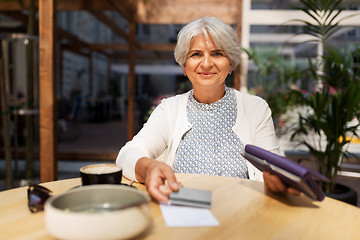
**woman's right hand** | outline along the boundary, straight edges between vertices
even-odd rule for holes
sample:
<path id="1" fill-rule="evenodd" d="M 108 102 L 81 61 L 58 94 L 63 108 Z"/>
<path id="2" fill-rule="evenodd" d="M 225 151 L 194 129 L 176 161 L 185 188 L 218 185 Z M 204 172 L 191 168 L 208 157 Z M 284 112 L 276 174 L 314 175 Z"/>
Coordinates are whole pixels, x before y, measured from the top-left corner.
<path id="1" fill-rule="evenodd" d="M 295 196 L 299 196 L 300 194 L 301 193 L 297 190 L 291 187 L 286 187 L 286 185 L 281 181 L 279 177 L 274 174 L 269 173 L 271 172 L 264 171 L 263 173 L 263 177 L 265 186 L 269 188 L 271 191 L 276 192 L 288 192 L 291 194 Z"/>
<path id="2" fill-rule="evenodd" d="M 181 186 L 181 183 L 177 181 L 173 171 L 171 167 L 165 163 L 158 161 L 154 159 L 143 157 L 138 160 L 135 167 L 135 170 L 137 181 L 145 183 L 148 192 L 151 197 L 160 202 L 167 203 L 170 195 L 172 191 L 178 191 Z"/>

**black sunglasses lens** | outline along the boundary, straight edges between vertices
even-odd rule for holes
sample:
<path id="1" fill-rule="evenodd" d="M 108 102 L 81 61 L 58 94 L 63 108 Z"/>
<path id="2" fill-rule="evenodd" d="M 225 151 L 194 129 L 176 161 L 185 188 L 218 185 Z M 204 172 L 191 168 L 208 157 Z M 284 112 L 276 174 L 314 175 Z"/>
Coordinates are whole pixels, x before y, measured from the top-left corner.
<path id="1" fill-rule="evenodd" d="M 33 184 L 29 184 L 28 193 L 28 204 L 30 211 L 34 213 L 40 211 L 41 211 L 44 209 L 44 205 L 46 201 L 50 196 L 50 193 L 51 191 L 44 187 L 37 185 Z"/>

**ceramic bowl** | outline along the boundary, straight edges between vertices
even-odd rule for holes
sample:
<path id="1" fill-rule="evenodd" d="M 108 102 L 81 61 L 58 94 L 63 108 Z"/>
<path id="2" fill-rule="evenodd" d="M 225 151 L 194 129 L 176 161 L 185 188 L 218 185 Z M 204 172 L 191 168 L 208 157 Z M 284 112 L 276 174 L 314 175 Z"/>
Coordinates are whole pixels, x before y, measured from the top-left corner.
<path id="1" fill-rule="evenodd" d="M 49 198 L 45 205 L 45 221 L 46 227 L 50 234 L 56 238 L 61 239 L 100 239 L 104 240 L 111 239 L 126 239 L 134 237 L 140 234 L 149 226 L 150 220 L 149 198 L 147 194 L 134 188 L 120 185 L 109 185 L 103 184 L 101 185 L 92 185 L 76 188 L 59 195 L 54 196 Z"/>
<path id="2" fill-rule="evenodd" d="M 82 185 L 101 184 L 119 184 L 121 183 L 122 175 L 122 168 L 114 164 L 95 164 L 91 165 L 85 166 L 80 169 L 80 173 L 82 182 Z"/>

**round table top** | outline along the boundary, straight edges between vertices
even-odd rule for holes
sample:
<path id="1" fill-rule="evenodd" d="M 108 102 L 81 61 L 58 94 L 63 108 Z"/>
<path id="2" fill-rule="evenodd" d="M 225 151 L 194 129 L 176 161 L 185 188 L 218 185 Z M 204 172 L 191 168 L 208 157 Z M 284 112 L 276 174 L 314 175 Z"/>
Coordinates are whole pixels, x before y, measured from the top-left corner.
<path id="1" fill-rule="evenodd" d="M 351 205 L 327 197 L 321 202 L 313 202 L 303 194 L 297 197 L 287 194 L 276 194 L 268 191 L 262 182 L 236 178 L 203 175 L 183 174 L 175 174 L 185 187 L 198 188 L 212 191 L 212 205 L 210 210 L 217 219 L 221 225 L 214 227 L 194 227 L 172 228 L 166 226 L 157 202 L 151 200 L 150 205 L 152 224 L 139 238 L 145 239 L 263 239 L 360 239 L 360 209 Z M 46 230 L 43 212 L 33 214 L 27 208 L 27 186 L 0 192 L 0 239 L 54 239 Z M 80 178 L 61 180 L 41 184 L 52 190 L 54 196 L 81 184 Z M 145 191 L 144 185 L 136 183 L 136 187 Z M 125 178 L 123 182 L 129 182 Z"/>

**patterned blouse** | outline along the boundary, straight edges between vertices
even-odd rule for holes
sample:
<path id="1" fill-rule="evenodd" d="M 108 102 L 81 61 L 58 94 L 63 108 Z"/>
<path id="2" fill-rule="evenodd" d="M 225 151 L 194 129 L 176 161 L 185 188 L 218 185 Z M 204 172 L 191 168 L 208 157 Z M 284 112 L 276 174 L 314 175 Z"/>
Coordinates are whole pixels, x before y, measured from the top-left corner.
<path id="1" fill-rule="evenodd" d="M 244 178 L 248 178 L 246 161 L 241 154 L 244 150 L 244 145 L 232 129 L 236 121 L 237 111 L 236 97 L 233 89 L 226 87 L 226 92 L 223 98 L 216 102 L 209 104 L 200 103 L 196 101 L 191 90 L 187 105 L 187 116 L 193 127 L 182 137 L 175 156 L 175 161 L 173 166 L 174 172 L 181 173 L 187 173 L 213 175 L 235 177 Z"/>

